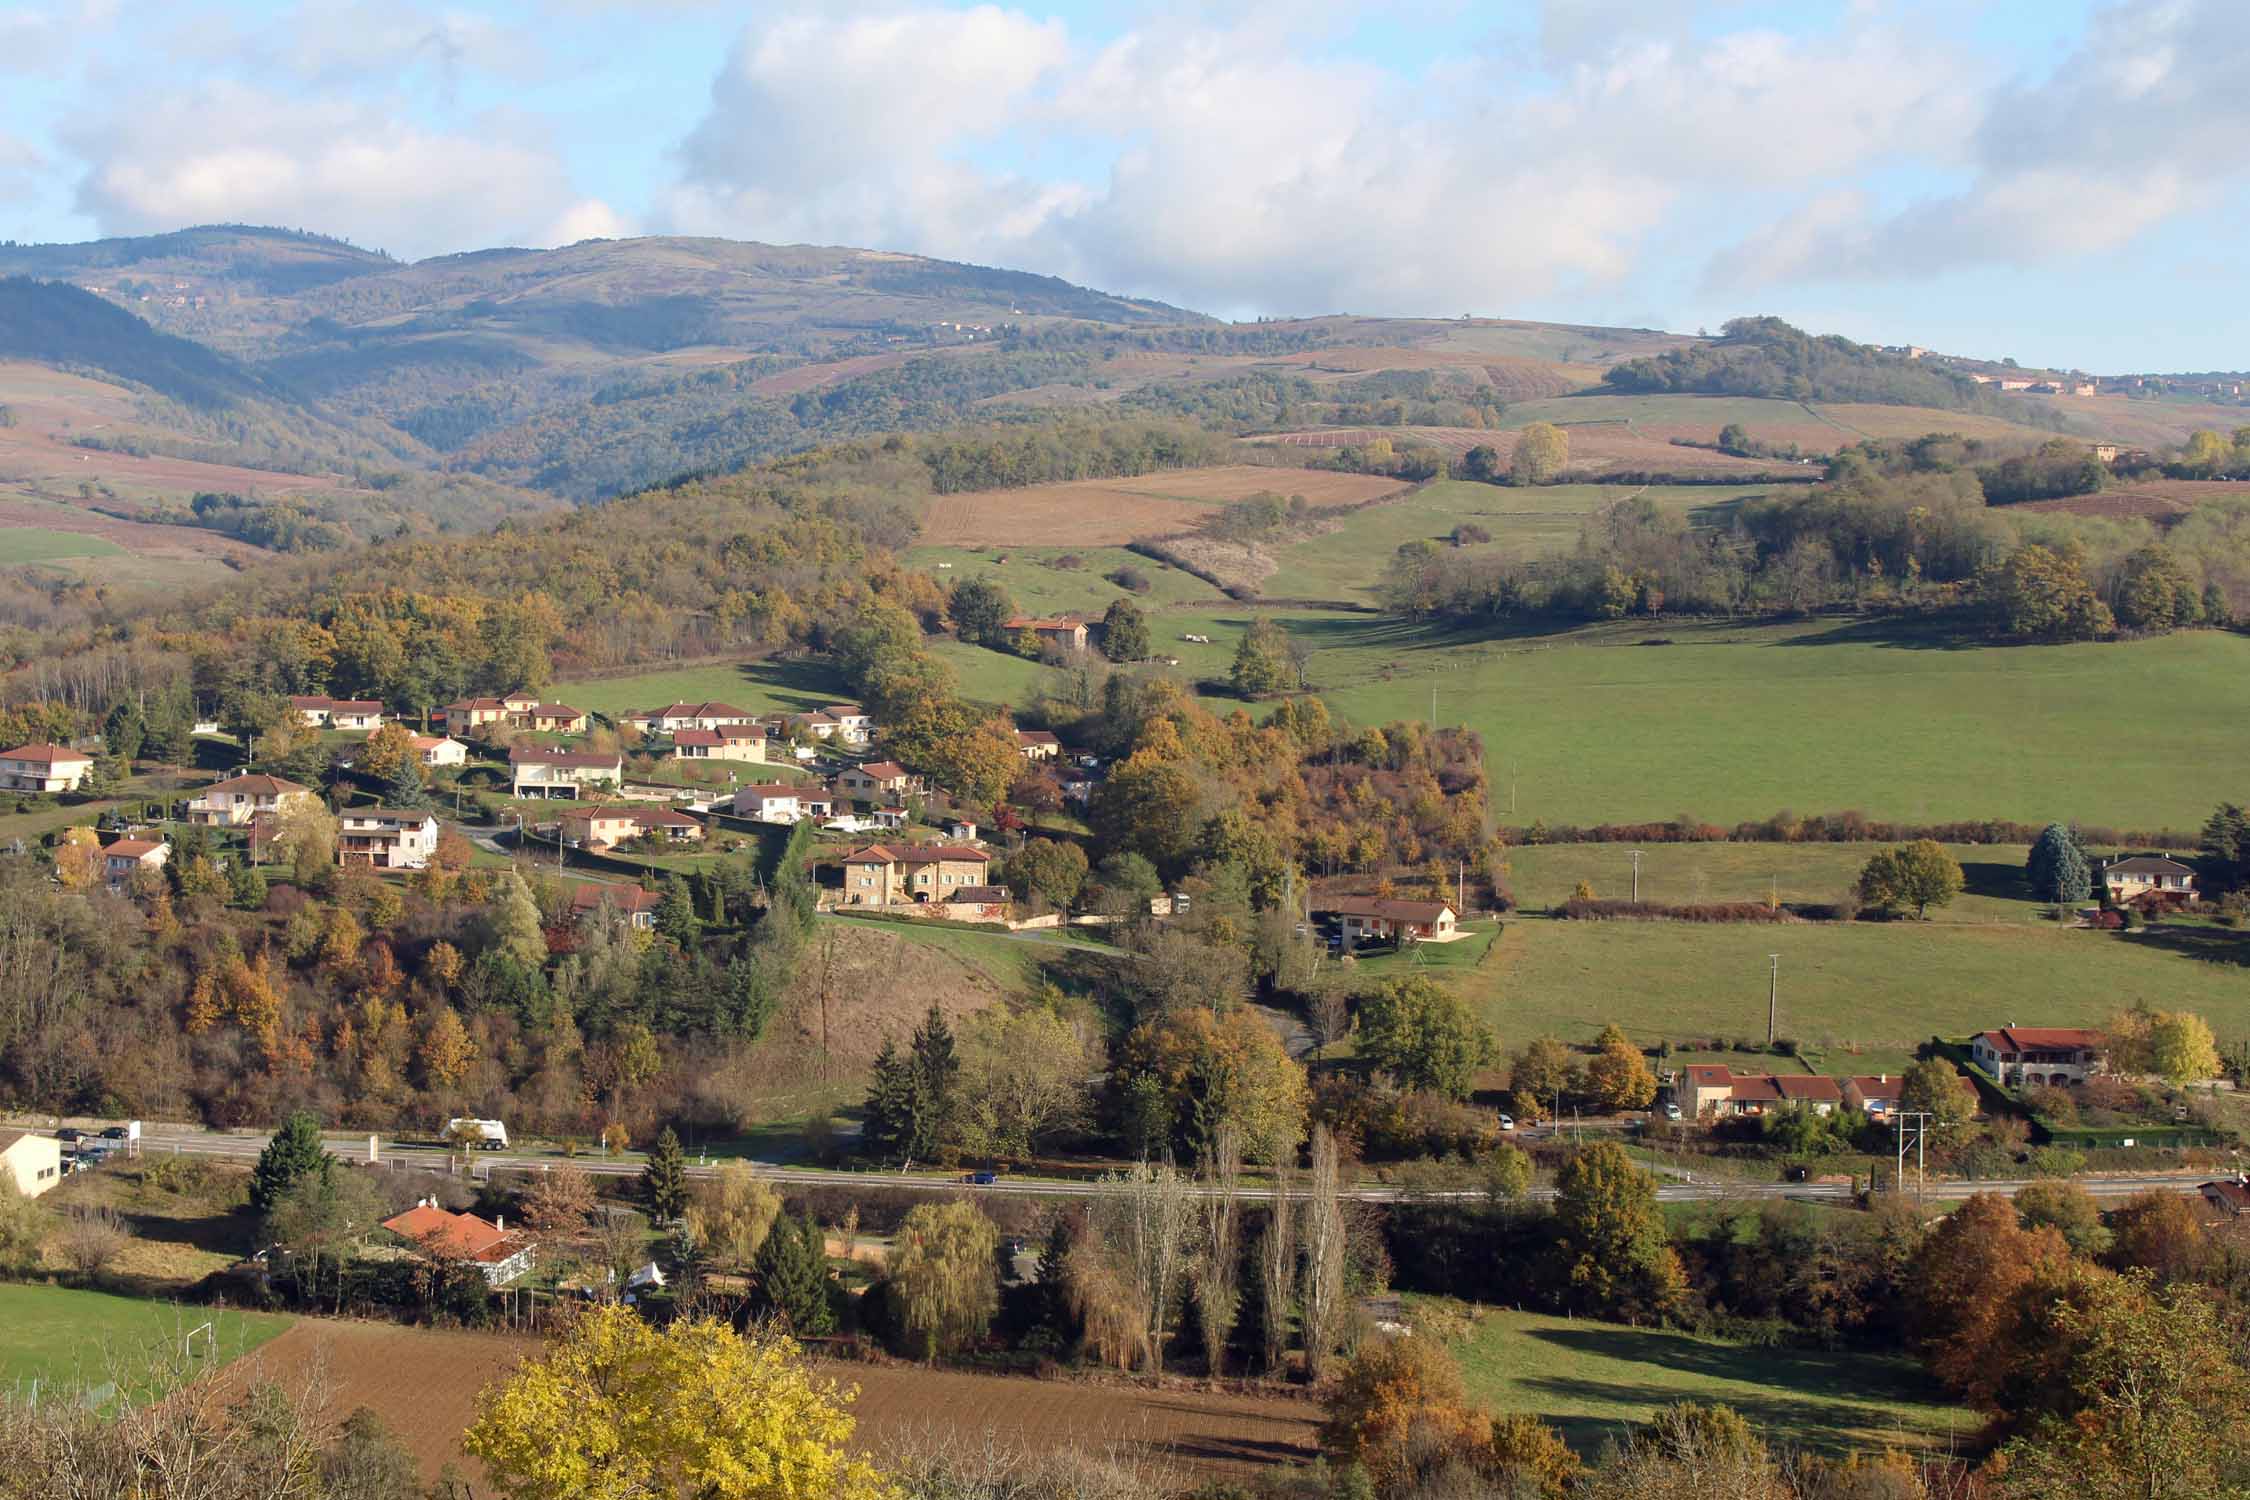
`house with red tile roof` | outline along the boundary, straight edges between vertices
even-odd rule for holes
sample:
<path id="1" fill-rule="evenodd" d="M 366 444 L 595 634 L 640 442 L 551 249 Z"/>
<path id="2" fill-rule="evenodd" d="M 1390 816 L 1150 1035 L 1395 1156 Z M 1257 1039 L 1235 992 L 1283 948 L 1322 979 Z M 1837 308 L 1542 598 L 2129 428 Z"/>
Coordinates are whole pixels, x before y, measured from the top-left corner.
<path id="1" fill-rule="evenodd" d="M 613 912 L 624 917 L 633 928 L 653 931 L 655 913 L 662 900 L 662 894 L 636 886 L 595 884 L 582 884 L 572 892 L 572 913 L 575 921 L 584 922 L 605 912 Z"/>
<path id="2" fill-rule="evenodd" d="M 520 746 L 510 751 L 511 793 L 515 798 L 542 797 L 578 798 L 587 789 L 619 786 L 623 775 L 623 758 L 614 752 L 579 752 Z"/>
<path id="3" fill-rule="evenodd" d="M 671 758 L 678 760 L 722 760 L 740 762 L 760 762 L 766 759 L 767 738 L 763 728 L 754 722 L 725 724 L 712 728 L 682 728 L 673 732 Z"/>
<path id="4" fill-rule="evenodd" d="M 259 815 L 276 815 L 297 807 L 314 805 L 318 796 L 314 789 L 286 779 L 262 773 L 251 773 L 219 780 L 205 787 L 186 802 L 187 821 L 204 826 L 233 827 L 246 826 Z"/>
<path id="5" fill-rule="evenodd" d="M 301 726 L 356 731 L 371 731 L 381 726 L 384 705 L 378 700 L 339 700 L 323 695 L 291 696 L 289 703 Z"/>
<path id="6" fill-rule="evenodd" d="M 848 851 L 842 858 L 844 877 L 840 905 L 885 905 L 950 901 L 959 891 L 986 886 L 992 856 L 983 849 L 957 844 L 903 845 L 872 844 Z"/>
<path id="7" fill-rule="evenodd" d="M 1088 629 L 1086 621 L 1074 615 L 1064 615 L 1051 618 L 1016 616 L 1004 623 L 1007 630 L 1018 635 L 1028 632 L 1037 637 L 1042 646 L 1071 652 L 1084 651 L 1088 644 Z"/>
<path id="8" fill-rule="evenodd" d="M 1056 760 L 1061 754 L 1060 740 L 1050 732 L 1041 730 L 1028 731 L 1018 730 L 1015 735 L 1020 754 L 1027 760 L 1035 763 Z"/>
<path id="9" fill-rule="evenodd" d="M 123 888 L 137 871 L 144 870 L 160 870 L 168 862 L 170 847 L 168 840 L 129 837 L 116 840 L 103 848 L 103 869 L 106 882 L 113 890 Z"/>
<path id="10" fill-rule="evenodd" d="M 0 789 L 44 793 L 75 792 L 94 764 L 92 756 L 50 743 L 36 743 L 19 746 L 0 753 Z"/>
<path id="11" fill-rule="evenodd" d="M 893 761 L 878 761 L 845 770 L 837 778 L 838 790 L 853 796 L 887 801 L 896 796 L 920 789 L 921 780 Z"/>
<path id="12" fill-rule="evenodd" d="M 669 843 L 690 843 L 702 840 L 705 828 L 697 819 L 668 808 L 620 805 L 598 805 L 576 808 L 563 814 L 561 824 L 565 840 L 590 848 L 610 847 L 647 834 L 659 834 Z"/>
<path id="13" fill-rule="evenodd" d="M 504 1219 L 485 1220 L 473 1214 L 448 1212 L 437 1206 L 435 1199 L 424 1199 L 410 1209 L 382 1222 L 382 1227 L 425 1258 L 472 1262 L 490 1286 L 502 1286 L 531 1270 L 536 1260 L 536 1247 L 529 1237 L 505 1230 Z"/>
<path id="14" fill-rule="evenodd" d="M 1344 946 L 1347 950 L 1373 941 L 1450 941 L 1458 934 L 1457 915 L 1449 903 L 1349 895 L 1315 901 L 1313 912 L 1337 918 Z"/>
<path id="15" fill-rule="evenodd" d="M 1970 1041 L 1971 1058 L 2003 1088 L 2081 1083 L 2105 1069 L 2106 1038 L 2098 1031 L 2080 1028 L 2031 1028 L 2010 1026 L 1978 1034 Z"/>

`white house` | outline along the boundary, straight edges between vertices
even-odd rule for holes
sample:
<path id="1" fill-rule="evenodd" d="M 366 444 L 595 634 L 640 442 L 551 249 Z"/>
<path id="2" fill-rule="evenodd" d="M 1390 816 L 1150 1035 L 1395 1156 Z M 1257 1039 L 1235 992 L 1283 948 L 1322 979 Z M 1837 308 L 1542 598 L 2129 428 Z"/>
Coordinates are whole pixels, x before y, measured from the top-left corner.
<path id="1" fill-rule="evenodd" d="M 456 768 L 466 765 L 467 747 L 449 736 L 416 735 L 412 739 L 412 746 L 422 765 L 429 768 Z"/>
<path id="2" fill-rule="evenodd" d="M 208 785 L 186 803 L 188 822 L 205 826 L 236 827 L 247 825 L 258 815 L 276 815 L 317 800 L 313 789 L 280 777 L 255 772 L 228 778 Z"/>
<path id="3" fill-rule="evenodd" d="M 360 864 L 389 869 L 424 869 L 437 846 L 439 826 L 435 815 L 425 811 L 376 808 L 348 808 L 339 813 L 338 862 L 343 865 Z"/>
<path id="4" fill-rule="evenodd" d="M 845 743 L 854 746 L 864 746 L 872 739 L 874 720 L 861 705 L 854 703 L 837 703 L 823 706 L 820 711 L 836 722 L 837 737 Z"/>
<path id="5" fill-rule="evenodd" d="M 540 797 L 577 798 L 585 789 L 622 784 L 623 759 L 615 753 L 583 752 L 520 748 L 510 751 L 511 793 L 515 798 Z"/>
<path id="6" fill-rule="evenodd" d="M 1393 939 L 1400 941 L 1450 941 L 1457 933 L 1457 915 L 1449 904 L 1443 902 L 1388 899 L 1366 896 L 1345 896 L 1318 903 L 1315 910 L 1338 917 L 1344 945 L 1347 949 L 1369 942 Z"/>
<path id="7" fill-rule="evenodd" d="M 50 742 L 19 746 L 0 753 L 0 789 L 46 793 L 74 792 L 94 765 L 91 757 Z"/>
<path id="8" fill-rule="evenodd" d="M 2101 867 L 2101 877 L 2104 887 L 2112 901 L 2121 904 L 2152 895 L 2187 900 L 2195 897 L 2194 873 L 2191 867 L 2179 861 L 2159 856 L 2130 856 L 2110 861 Z"/>
<path id="9" fill-rule="evenodd" d="M 138 870 L 161 870 L 169 859 L 170 848 L 168 841 L 160 839 L 154 840 L 128 837 L 116 840 L 102 849 L 105 881 L 113 889 L 122 889 Z"/>
<path id="10" fill-rule="evenodd" d="M 2004 1087 L 2077 1084 L 2104 1070 L 2105 1038 L 2096 1030 L 2072 1028 L 2027 1028 L 2011 1026 L 1979 1034 L 1971 1041 L 1971 1054 L 1976 1063 Z"/>
<path id="11" fill-rule="evenodd" d="M 61 1178 L 61 1143 L 55 1137 L 28 1130 L 0 1131 L 0 1172 L 11 1176 L 17 1189 L 26 1199 L 40 1196 L 58 1184 Z"/>
<path id="12" fill-rule="evenodd" d="M 339 700 L 324 696 L 295 696 L 288 700 L 301 726 L 354 731 L 371 731 L 381 726 L 383 705 L 376 700 Z"/>
<path id="13" fill-rule="evenodd" d="M 808 789 L 786 784 L 753 784 L 736 788 L 733 799 L 733 811 L 736 816 L 770 823 L 793 824 L 810 814 L 805 804 Z M 820 802 L 824 805 L 828 799 L 814 788 Z"/>

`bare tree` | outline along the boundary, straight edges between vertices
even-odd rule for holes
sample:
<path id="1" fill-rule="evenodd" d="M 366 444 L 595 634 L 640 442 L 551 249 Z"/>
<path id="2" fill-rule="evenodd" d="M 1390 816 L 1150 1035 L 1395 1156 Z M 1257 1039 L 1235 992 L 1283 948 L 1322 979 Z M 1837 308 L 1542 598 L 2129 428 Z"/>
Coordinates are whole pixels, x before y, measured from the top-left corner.
<path id="1" fill-rule="evenodd" d="M 1335 1139 L 1325 1126 L 1315 1126 L 1312 1137 L 1310 1180 L 1301 1233 L 1303 1252 L 1301 1301 L 1307 1378 L 1316 1385 L 1324 1376 L 1342 1324 L 1346 1232 L 1340 1201 L 1340 1161 Z"/>
<path id="2" fill-rule="evenodd" d="M 1292 1232 L 1291 1172 L 1286 1164 L 1277 1166 L 1271 1211 L 1261 1246 L 1261 1309 L 1264 1344 L 1264 1367 L 1269 1375 L 1280 1372 L 1285 1366 L 1290 1321 L 1294 1302 L 1296 1247 Z"/>
<path id="3" fill-rule="evenodd" d="M 53 1244 L 63 1260 L 82 1276 L 94 1278 L 109 1267 L 124 1250 L 130 1238 L 118 1213 L 108 1206 L 80 1209 L 69 1216 Z"/>
<path id="4" fill-rule="evenodd" d="M 522 1196 L 522 1209 L 526 1222 L 541 1233 L 568 1238 L 581 1233 L 596 1207 L 596 1193 L 591 1176 L 580 1168 L 568 1164 L 543 1171 Z"/>
<path id="5" fill-rule="evenodd" d="M 1350 1027 L 1349 997 L 1345 986 L 1338 977 L 1323 975 L 1313 990 L 1308 1007 L 1308 1027 L 1320 1051 L 1343 1039 Z"/>
<path id="6" fill-rule="evenodd" d="M 1199 1207 L 1201 1222 L 1201 1252 L 1195 1276 L 1195 1297 L 1208 1374 L 1215 1379 L 1224 1374 L 1225 1352 L 1239 1314 L 1240 1198 L 1240 1130 L 1232 1121 L 1220 1124 L 1203 1162 Z"/>
<path id="7" fill-rule="evenodd" d="M 1192 1182 L 1171 1165 L 1142 1161 L 1112 1180 L 1124 1189 L 1105 1201 L 1117 1221 L 1107 1238 L 1124 1249 L 1129 1264 L 1130 1282 L 1146 1340 L 1144 1354 L 1149 1368 L 1161 1372 L 1166 1329 L 1179 1284 L 1192 1254 L 1196 1215 Z"/>

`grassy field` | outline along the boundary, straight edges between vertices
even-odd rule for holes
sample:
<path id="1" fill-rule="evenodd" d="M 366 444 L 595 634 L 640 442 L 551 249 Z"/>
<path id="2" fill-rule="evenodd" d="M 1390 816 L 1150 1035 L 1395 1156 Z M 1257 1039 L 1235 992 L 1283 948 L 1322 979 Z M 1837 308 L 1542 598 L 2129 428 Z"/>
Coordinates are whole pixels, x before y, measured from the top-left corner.
<path id="1" fill-rule="evenodd" d="M 125 549 L 104 538 L 83 533 L 26 526 L 0 527 L 0 566 L 12 566 L 64 558 L 79 559 L 124 555 Z"/>
<path id="2" fill-rule="evenodd" d="M 28 1393 L 30 1382 L 84 1389 L 115 1381 L 129 1387 L 144 1379 L 152 1367 L 178 1359 L 184 1334 L 208 1321 L 215 1325 L 216 1356 L 222 1363 L 248 1353 L 285 1330 L 293 1320 L 288 1317 L 183 1306 L 92 1291 L 33 1285 L 0 1285 L 0 1378 L 10 1391 Z M 201 1336 L 197 1338 L 197 1361 L 203 1363 Z"/>
<path id="3" fill-rule="evenodd" d="M 1707 843 L 1703 844 L 1652 844 L 1641 849 L 1640 898 L 1650 903 L 1689 904 L 1779 900 L 1785 903 L 1841 901 L 1854 887 L 1861 869 L 1880 844 Z M 1580 880 L 1590 884 L 1601 899 L 1625 900 L 1633 894 L 1632 860 L 1627 846 L 1612 844 L 1522 846 L 1508 851 L 1510 884 L 1521 907 L 1543 910 L 1567 900 Z M 2039 920 L 2047 908 L 2033 901 L 2023 877 L 2024 846 L 1950 845 L 1947 851 L 1964 867 L 1965 889 L 1952 905 L 1931 912 L 1937 922 L 2022 922 Z"/>
<path id="4" fill-rule="evenodd" d="M 1075 612 L 1093 619 L 1118 598 L 1132 597 L 1146 610 L 1189 601 L 1215 601 L 1220 597 L 1215 587 L 1190 573 L 1119 547 L 972 548 L 927 546 L 911 548 L 901 559 L 910 567 L 931 573 L 947 586 L 971 577 L 987 577 L 1003 586 L 1020 610 L 1032 614 Z M 1108 580 L 1108 575 L 1120 568 L 1132 567 L 1150 580 L 1149 591 L 1135 595 Z M 1078 556 L 1084 564 L 1076 569 L 1054 567 L 1056 558 Z"/>
<path id="5" fill-rule="evenodd" d="M 2216 802 L 2250 784 L 2250 747 L 2234 729 L 2250 711 L 2250 638 L 2206 630 L 2135 642 L 2041 647 L 1956 646 L 1877 624 L 1620 623 L 1537 635 L 1438 629 L 1360 612 L 1268 611 L 1310 649 L 1309 680 L 1332 710 L 1359 724 L 1429 716 L 1435 687 L 1438 722 L 1480 731 L 1501 817 L 1515 825 L 1666 819 L 1684 813 L 1725 825 L 1791 808 L 1806 813 L 1852 809 L 1906 823 L 1988 817 L 2137 828 L 2196 829 Z M 1169 611 L 1155 622 L 1159 648 L 1182 658 L 1182 675 L 1220 689 L 1252 611 Z M 951 654 L 973 696 L 1021 700 L 1043 669 L 962 647 Z M 2115 734 L 2118 724 L 2162 724 L 2162 734 Z M 1188 632 L 1211 635 L 1208 647 L 1178 643 Z"/>
<path id="6" fill-rule="evenodd" d="M 1455 1346 L 1471 1396 L 1497 1410 L 1530 1412 L 1556 1424 L 1573 1446 L 1586 1453 L 1663 1406 L 1679 1400 L 1723 1403 L 1742 1413 L 1771 1443 L 1833 1453 L 1888 1446 L 1943 1447 L 1956 1436 L 1966 1440 L 1980 1424 L 1974 1414 L 1944 1404 L 1912 1361 L 1899 1357 L 1739 1347 L 1677 1333 L 1482 1309 L 1473 1327 Z"/>
<path id="7" fill-rule="evenodd" d="M 559 683 L 551 691 L 553 696 L 574 707 L 616 718 L 630 712 L 682 702 L 722 701 L 752 712 L 798 711 L 841 700 L 844 687 L 826 660 L 767 660 L 654 669 L 648 672 Z"/>
<path id="8" fill-rule="evenodd" d="M 1559 553 L 1574 545 L 1584 521 L 1606 505 L 1637 494 L 1705 524 L 1715 524 L 1744 496 L 1767 493 L 1759 487 L 1570 485 L 1518 489 L 1464 481 L 1439 481 L 1408 496 L 1351 513 L 1336 530 L 1279 549 L 1280 570 L 1262 583 L 1262 592 L 1270 597 L 1331 600 L 1364 599 L 1398 547 L 1416 539 L 1445 540 L 1459 522 L 1473 522 L 1491 533 L 1495 547 L 1511 556 Z"/>
<path id="9" fill-rule="evenodd" d="M 2206 1016 L 2222 1040 L 2250 1035 L 2250 936 L 2208 928 L 2126 935 L 2033 926 L 1903 923 L 1793 923 L 1780 926 L 1574 921 L 1532 917 L 1508 920 L 1488 962 L 1450 977 L 1512 1048 L 1543 1032 L 1580 1042 L 1614 1019 L 1644 1045 L 1716 1038 L 1764 1039 L 1771 954 L 1779 953 L 1779 1035 L 1823 1048 L 1829 1070 L 1841 1069 L 1854 1046 L 1869 1058 L 1896 1059 L 1934 1034 L 1957 1035 L 2000 1024 L 2091 1025 L 2140 999 L 2157 1008 L 2184 1008 Z"/>

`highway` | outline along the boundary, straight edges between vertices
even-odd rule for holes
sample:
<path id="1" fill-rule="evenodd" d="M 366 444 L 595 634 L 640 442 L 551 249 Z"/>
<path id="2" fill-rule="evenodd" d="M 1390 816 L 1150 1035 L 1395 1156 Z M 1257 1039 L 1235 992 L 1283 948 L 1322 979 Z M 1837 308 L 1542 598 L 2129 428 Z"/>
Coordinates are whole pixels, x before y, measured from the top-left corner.
<path id="1" fill-rule="evenodd" d="M 848 1172 L 752 1161 L 760 1177 L 772 1183 L 1075 1198 L 1119 1192 L 1117 1184 L 1005 1175 L 993 1184 L 969 1184 L 958 1174 L 872 1170 Z M 1667 1181 L 1656 1191 L 1660 1202 L 1751 1200 L 1852 1201 L 1853 1188 L 1839 1183 L 1746 1182 L 1729 1179 Z M 480 1178 L 492 1172 L 532 1174 L 567 1164 L 593 1175 L 638 1176 L 645 1158 L 614 1159 L 595 1153 L 569 1157 L 550 1151 L 478 1151 L 469 1154 L 470 1170 Z M 144 1157 L 178 1154 L 253 1161 L 267 1144 L 267 1135 L 160 1129 L 144 1132 L 139 1148 Z M 2190 1194 L 2214 1174 L 2208 1172 L 2119 1174 L 2082 1177 L 2076 1181 L 2095 1197 L 2126 1197 L 2152 1188 Z M 377 1140 L 375 1161 L 447 1172 L 456 1154 L 439 1145 Z M 1932 1180 L 1922 1194 L 1929 1201 L 1954 1201 L 1990 1191 L 2012 1196 L 2038 1179 Z M 1366 1202 L 1482 1197 L 1479 1192 L 1433 1193 L 1365 1184 L 1349 1188 L 1343 1196 Z M 369 1161 L 369 1136 L 329 1133 L 325 1138 L 332 1154 L 345 1161 Z M 724 1164 L 690 1157 L 685 1173 L 692 1178 L 710 1177 Z M 1239 1196 L 1255 1202 L 1274 1196 L 1270 1187 L 1244 1186 Z M 1534 1198 L 1552 1197 L 1552 1189 L 1539 1189 Z"/>

